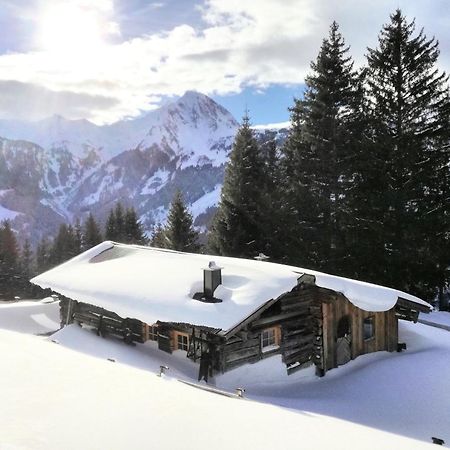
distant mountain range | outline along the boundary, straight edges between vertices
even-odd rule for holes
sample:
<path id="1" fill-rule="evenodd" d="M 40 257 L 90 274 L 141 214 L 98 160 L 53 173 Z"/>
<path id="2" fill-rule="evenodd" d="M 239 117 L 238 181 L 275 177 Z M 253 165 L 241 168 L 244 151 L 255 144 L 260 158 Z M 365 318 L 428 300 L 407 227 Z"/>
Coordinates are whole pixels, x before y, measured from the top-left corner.
<path id="1" fill-rule="evenodd" d="M 34 243 L 43 236 L 55 234 L 61 222 L 73 222 L 77 217 L 81 222 L 90 211 L 102 222 L 118 199 L 126 206 L 135 206 L 145 230 L 150 231 L 155 223 L 164 222 L 175 188 L 181 189 L 199 228 L 205 227 L 219 199 L 225 166 L 239 124 L 227 110 L 205 95 L 190 91 L 177 100 L 136 119 L 119 121 L 111 125 L 99 126 L 85 120 L 67 120 L 58 115 L 38 122 L 0 121 L 0 220 L 9 219 L 22 237 L 28 236 Z M 262 128 L 256 131 L 262 141 L 273 139 L 283 140 L 287 129 L 271 130 Z"/>

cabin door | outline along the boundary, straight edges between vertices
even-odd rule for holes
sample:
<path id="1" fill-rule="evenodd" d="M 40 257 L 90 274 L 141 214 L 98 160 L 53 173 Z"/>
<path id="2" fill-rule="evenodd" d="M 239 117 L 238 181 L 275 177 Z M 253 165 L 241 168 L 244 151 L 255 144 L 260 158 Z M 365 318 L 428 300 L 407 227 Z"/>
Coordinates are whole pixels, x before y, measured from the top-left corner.
<path id="1" fill-rule="evenodd" d="M 349 316 L 343 316 L 339 321 L 337 327 L 336 350 L 336 364 L 337 366 L 345 364 L 351 360 L 351 329 L 350 320 Z"/>

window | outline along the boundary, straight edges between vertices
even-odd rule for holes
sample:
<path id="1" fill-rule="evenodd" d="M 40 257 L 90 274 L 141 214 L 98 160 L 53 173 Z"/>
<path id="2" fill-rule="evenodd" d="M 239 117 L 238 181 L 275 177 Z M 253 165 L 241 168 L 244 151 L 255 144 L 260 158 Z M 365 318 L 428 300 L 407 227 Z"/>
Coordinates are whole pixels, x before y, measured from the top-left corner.
<path id="1" fill-rule="evenodd" d="M 272 327 L 263 330 L 261 334 L 261 347 L 263 352 L 273 350 L 279 347 L 280 339 L 280 327 Z"/>
<path id="2" fill-rule="evenodd" d="M 364 318 L 363 327 L 363 334 L 364 340 L 368 340 L 374 337 L 374 317 L 372 316 L 365 319 Z"/>
<path id="3" fill-rule="evenodd" d="M 178 351 L 179 350 L 188 351 L 189 343 L 189 339 L 187 334 L 183 334 L 177 333 L 176 337 L 177 337 L 176 343 Z"/>
<path id="4" fill-rule="evenodd" d="M 144 341 L 150 340 L 153 341 L 158 341 L 158 324 L 148 325 L 144 323 L 143 324 L 143 328 L 142 330 Z"/>
<path id="5" fill-rule="evenodd" d="M 158 339 L 158 326 L 156 325 L 152 325 L 148 327 L 148 339 L 153 341 L 157 341 Z"/>

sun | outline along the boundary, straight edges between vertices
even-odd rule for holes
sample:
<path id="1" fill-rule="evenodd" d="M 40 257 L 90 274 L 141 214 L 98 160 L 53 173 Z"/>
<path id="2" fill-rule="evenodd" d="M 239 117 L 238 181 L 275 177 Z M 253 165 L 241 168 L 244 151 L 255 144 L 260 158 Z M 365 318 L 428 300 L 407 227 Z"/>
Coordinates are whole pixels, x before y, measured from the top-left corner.
<path id="1" fill-rule="evenodd" d="M 40 21 L 40 45 L 43 50 L 56 53 L 73 54 L 91 53 L 103 45 L 104 43 L 102 27 L 98 17 L 92 10 L 84 9 L 82 7 L 68 3 L 55 6 L 43 11 Z"/>

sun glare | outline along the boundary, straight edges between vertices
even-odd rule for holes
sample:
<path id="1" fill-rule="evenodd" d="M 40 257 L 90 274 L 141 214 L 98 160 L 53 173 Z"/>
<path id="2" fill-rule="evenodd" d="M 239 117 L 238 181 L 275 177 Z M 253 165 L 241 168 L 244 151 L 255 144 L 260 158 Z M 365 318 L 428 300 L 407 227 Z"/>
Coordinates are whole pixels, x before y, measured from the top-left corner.
<path id="1" fill-rule="evenodd" d="M 44 50 L 57 53 L 74 54 L 91 53 L 100 47 L 104 44 L 102 28 L 98 18 L 93 12 L 81 8 L 74 5 L 67 4 L 54 7 L 43 12 L 41 20 L 41 28 L 40 37 L 41 45 Z"/>

